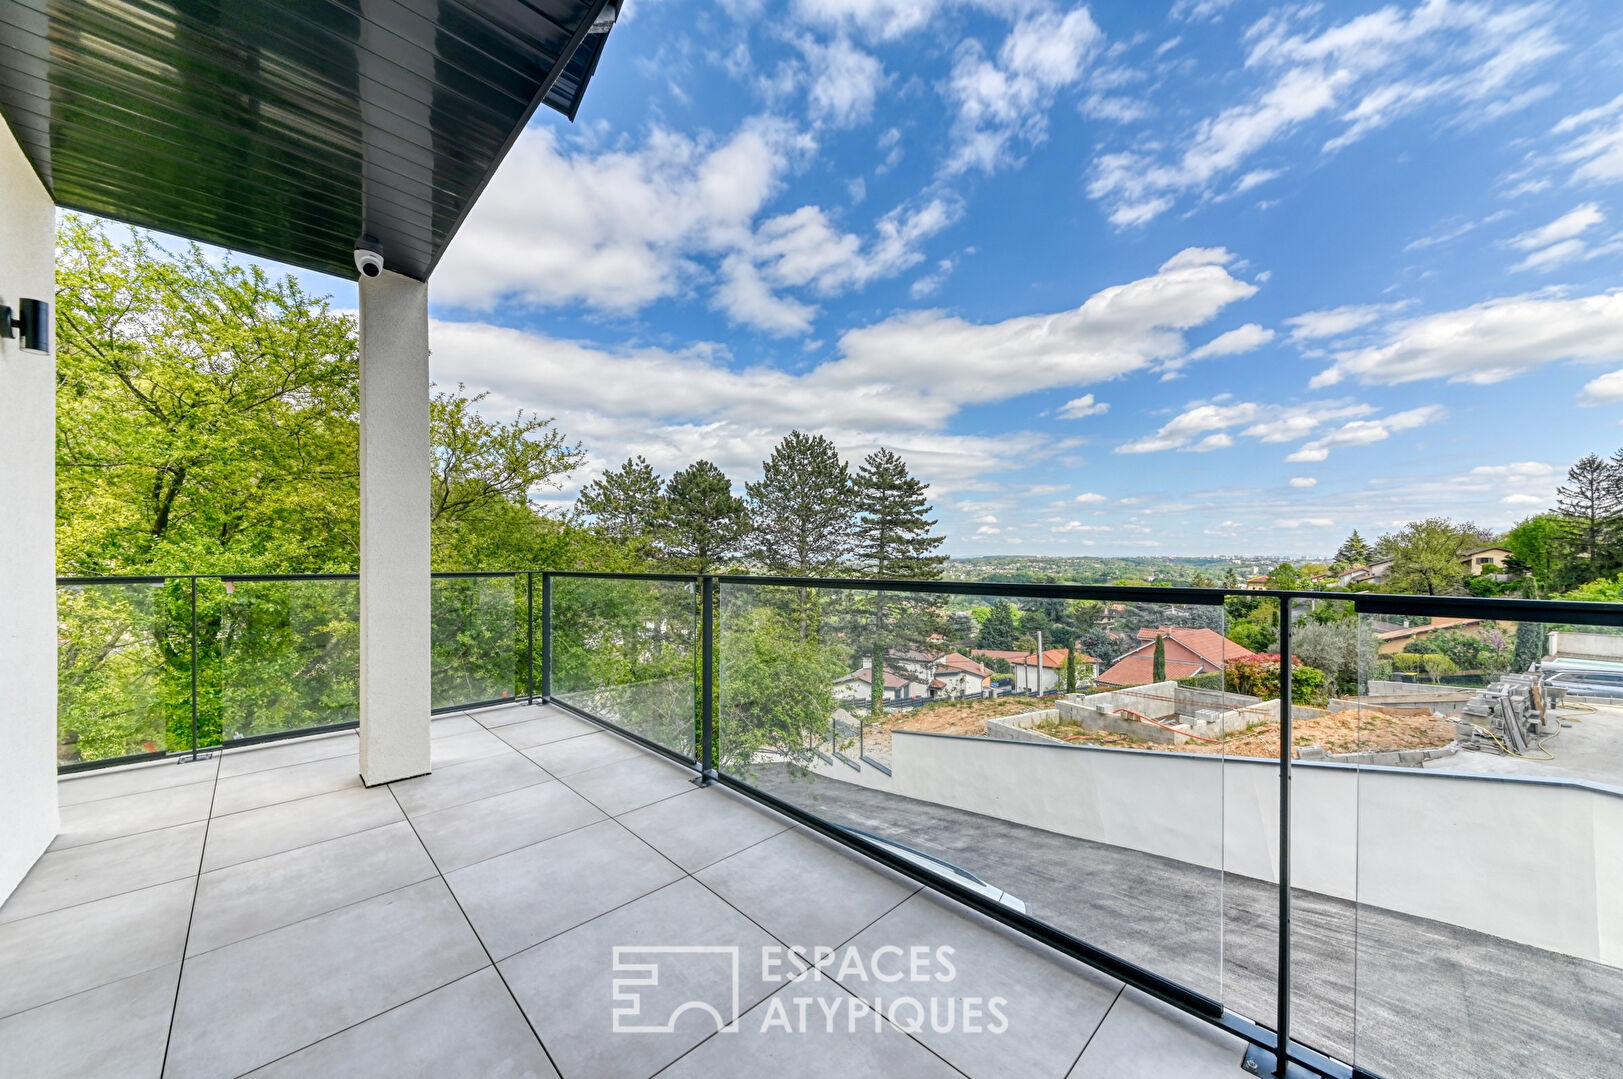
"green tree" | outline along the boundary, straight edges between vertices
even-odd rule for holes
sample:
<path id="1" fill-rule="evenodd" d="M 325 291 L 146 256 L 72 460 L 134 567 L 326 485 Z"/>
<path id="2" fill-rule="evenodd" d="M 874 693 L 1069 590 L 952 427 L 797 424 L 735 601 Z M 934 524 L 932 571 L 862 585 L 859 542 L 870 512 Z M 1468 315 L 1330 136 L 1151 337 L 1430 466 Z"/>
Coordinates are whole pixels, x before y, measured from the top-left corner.
<path id="1" fill-rule="evenodd" d="M 865 458 L 854 483 L 859 515 L 854 536 L 854 555 L 863 573 L 875 579 L 939 579 L 946 557 L 935 553 L 944 539 L 935 533 L 926 486 L 911 474 L 904 460 L 889 450 L 879 449 Z M 873 596 L 872 683 L 871 713 L 876 717 L 882 715 L 884 655 L 887 638 L 895 628 L 906 632 L 908 622 L 916 623 L 929 602 L 915 598 L 890 598 L 883 592 Z M 893 626 L 887 616 L 887 607 L 895 607 L 902 615 Z"/>
<path id="2" fill-rule="evenodd" d="M 1464 545 L 1477 539 L 1473 528 L 1459 525 L 1445 518 L 1430 518 L 1410 523 L 1391 536 L 1392 566 L 1384 586 L 1385 591 L 1432 595 L 1463 594 L 1467 571 L 1461 562 L 1459 552 Z"/>
<path id="3" fill-rule="evenodd" d="M 1567 522 L 1573 554 L 1584 561 L 1580 580 L 1588 580 L 1612 572 L 1614 559 L 1609 549 L 1613 544 L 1620 507 L 1619 465 L 1590 453 L 1569 468 L 1567 482 L 1557 489 L 1558 511 Z"/>
<path id="4" fill-rule="evenodd" d="M 601 534 L 626 543 L 640 545 L 649 542 L 660 518 L 663 481 L 646 460 L 641 455 L 626 460 L 620 468 L 607 471 L 582 488 L 576 500 L 576 510 L 592 519 L 593 527 Z"/>
<path id="5" fill-rule="evenodd" d="M 687 572 L 707 573 L 737 558 L 749 533 L 750 523 L 746 502 L 733 494 L 731 481 L 714 464 L 701 460 L 673 475 L 668 482 L 662 502 L 659 523 L 660 540 L 665 553 L 680 568 Z"/>
<path id="6" fill-rule="evenodd" d="M 807 577 L 839 575 L 852 550 L 852 531 L 855 523 L 850 472 L 832 441 L 821 435 L 806 435 L 796 429 L 778 443 L 762 466 L 762 480 L 745 484 L 753 531 L 752 554 L 756 561 L 772 574 Z M 815 623 L 817 604 L 811 589 L 797 588 L 795 602 L 800 636 L 804 639 Z"/>
<path id="7" fill-rule="evenodd" d="M 994 604 L 982 625 L 975 646 L 983 650 L 1006 651 L 1013 649 L 1016 636 L 1016 626 L 1013 605 L 1006 601 L 1000 600 Z"/>
<path id="8" fill-rule="evenodd" d="M 760 751 L 770 749 L 793 760 L 808 760 L 813 746 L 828 744 L 836 705 L 832 682 L 846 672 L 841 648 L 800 637 L 797 629 L 769 607 L 757 607 L 723 633 L 719 649 L 718 756 L 722 768 L 746 775 Z"/>
<path id="9" fill-rule="evenodd" d="M 1335 565 L 1349 566 L 1356 564 L 1366 564 L 1372 559 L 1372 550 L 1355 528 L 1337 550 L 1332 561 Z"/>
<path id="10" fill-rule="evenodd" d="M 1166 654 L 1165 637 L 1157 634 L 1152 654 L 1152 682 L 1160 683 L 1166 680 Z"/>
<path id="11" fill-rule="evenodd" d="M 1527 671 L 1543 658 L 1547 644 L 1547 628 L 1541 622 L 1521 621 L 1517 625 L 1511 663 L 1511 669 L 1515 671 Z"/>
<path id="12" fill-rule="evenodd" d="M 1067 693 L 1074 693 L 1077 689 L 1077 659 L 1074 645 L 1068 645 L 1065 666 L 1065 684 Z"/>
<path id="13" fill-rule="evenodd" d="M 1529 574 L 1534 579 L 1535 587 L 1541 586 L 1548 591 L 1555 584 L 1564 538 L 1568 530 L 1563 520 L 1558 514 L 1546 513 L 1530 517 L 1520 522 L 1504 536 L 1504 546 L 1512 552 L 1511 571 Z"/>

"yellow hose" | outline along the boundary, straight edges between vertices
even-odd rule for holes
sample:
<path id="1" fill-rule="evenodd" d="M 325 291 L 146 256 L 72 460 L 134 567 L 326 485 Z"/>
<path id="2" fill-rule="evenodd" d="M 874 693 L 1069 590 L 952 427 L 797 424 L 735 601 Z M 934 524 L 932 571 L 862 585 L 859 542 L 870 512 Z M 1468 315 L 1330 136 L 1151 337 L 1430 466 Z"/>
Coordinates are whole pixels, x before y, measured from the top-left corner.
<path id="1" fill-rule="evenodd" d="M 1522 759 L 1537 761 L 1552 761 L 1557 758 L 1545 748 L 1545 743 L 1558 735 L 1559 731 L 1538 741 L 1537 748 L 1546 755 L 1542 757 L 1534 757 L 1518 753 L 1508 747 L 1493 731 L 1478 724 L 1472 723 L 1471 726 L 1476 730 L 1488 736 L 1508 755 Z"/>

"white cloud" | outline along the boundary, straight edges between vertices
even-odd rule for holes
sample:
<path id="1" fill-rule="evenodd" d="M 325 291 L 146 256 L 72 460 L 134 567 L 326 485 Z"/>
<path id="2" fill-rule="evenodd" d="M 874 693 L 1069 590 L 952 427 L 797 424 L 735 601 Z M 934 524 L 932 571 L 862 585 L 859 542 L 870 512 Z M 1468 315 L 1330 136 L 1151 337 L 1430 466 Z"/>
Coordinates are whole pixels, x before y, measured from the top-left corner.
<path id="1" fill-rule="evenodd" d="M 1335 363 L 1312 380 L 1311 386 L 1330 385 L 1352 376 L 1367 384 L 1396 384 L 1432 378 L 1483 385 L 1498 382 L 1548 363 L 1564 360 L 1606 361 L 1623 359 L 1623 292 L 1567 299 L 1514 296 L 1396 323 L 1388 328 L 1382 344 L 1335 353 Z"/>
<path id="2" fill-rule="evenodd" d="M 1623 369 L 1601 375 L 1585 385 L 1580 395 L 1580 405 L 1594 405 L 1611 404 L 1623 400 Z"/>
<path id="3" fill-rule="evenodd" d="M 1153 145 L 1103 154 L 1095 161 L 1088 194 L 1105 204 L 1110 220 L 1119 227 L 1139 225 L 1170 209 L 1181 195 L 1213 196 L 1223 178 L 1242 170 L 1255 154 L 1310 123 L 1336 117 L 1341 129 L 1323 147 L 1330 153 L 1401 117 L 1432 105 L 1453 107 L 1460 122 L 1478 122 L 1528 103 L 1527 77 L 1560 48 L 1546 24 L 1553 13 L 1543 5 L 1457 3 L 1450 0 L 1424 0 L 1404 12 L 1392 5 L 1321 28 L 1324 5 L 1303 5 L 1266 15 L 1248 30 L 1246 69 L 1264 74 L 1267 80 L 1247 101 L 1225 107 L 1182 134 L 1167 133 Z M 1177 10 L 1215 12 L 1207 0 Z M 1270 170 L 1252 170 L 1247 174 L 1263 178 Z"/>
<path id="4" fill-rule="evenodd" d="M 977 169 L 990 173 L 1013 160 L 1013 140 L 1038 143 L 1046 134 L 1046 113 L 1058 91 L 1081 80 L 1084 64 L 1104 37 L 1085 7 L 1063 13 L 1043 9 L 1021 17 L 1002 44 L 995 60 L 987 57 L 979 42 L 969 39 L 959 47 L 946 93 L 956 110 L 955 148 L 946 165 L 949 173 Z"/>
<path id="5" fill-rule="evenodd" d="M 1247 402 L 1211 402 L 1192 406 L 1161 427 L 1155 434 L 1118 446 L 1114 453 L 1132 454 L 1189 448 L 1199 452 L 1230 447 L 1234 442 L 1229 434 L 1214 435 L 1207 432 L 1225 432 L 1240 426 L 1240 435 L 1268 443 L 1294 441 L 1306 437 L 1322 425 L 1349 417 L 1369 414 L 1374 408 L 1361 403 L 1333 402 L 1287 407 Z M 1195 443 L 1196 436 L 1207 436 Z"/>
<path id="6" fill-rule="evenodd" d="M 929 23 L 941 9 L 947 6 L 947 0 L 795 0 L 794 7 L 797 15 L 807 22 L 857 31 L 865 38 L 891 39 L 902 36 Z"/>
<path id="7" fill-rule="evenodd" d="M 1193 22 L 1214 20 L 1235 2 L 1233 0 L 1176 0 L 1169 15 L 1173 19 Z"/>
<path id="8" fill-rule="evenodd" d="M 1310 488 L 1317 485 L 1317 477 L 1303 476 L 1293 477 L 1288 481 L 1290 486 L 1296 488 Z"/>
<path id="9" fill-rule="evenodd" d="M 1576 237 L 1605 220 L 1605 215 L 1596 203 L 1590 202 L 1582 205 L 1542 227 L 1525 232 L 1509 241 L 1510 246 L 1529 252 L 1521 262 L 1511 268 L 1515 270 L 1546 270 L 1565 262 L 1584 256 L 1587 250 L 1587 244 Z"/>
<path id="10" fill-rule="evenodd" d="M 1318 462 L 1326 459 L 1332 449 L 1368 444 L 1386 440 L 1395 433 L 1416 428 L 1440 419 L 1446 414 L 1441 406 L 1430 405 L 1408 410 L 1375 420 L 1352 420 L 1322 438 L 1304 444 L 1300 449 L 1286 457 L 1287 462 Z"/>
<path id="11" fill-rule="evenodd" d="M 1141 99 L 1095 92 L 1086 97 L 1079 106 L 1082 115 L 1090 119 L 1103 120 L 1121 124 L 1135 123 L 1153 115 L 1154 109 L 1148 102 Z"/>
<path id="12" fill-rule="evenodd" d="M 1096 402 L 1093 393 L 1067 401 L 1058 411 L 1060 418 L 1078 419 L 1106 412 L 1109 408 L 1108 403 Z"/>
<path id="13" fill-rule="evenodd" d="M 1623 93 L 1606 104 L 1570 115 L 1555 125 L 1552 134 L 1573 137 L 1556 155 L 1556 160 L 1573 167 L 1571 181 L 1575 184 L 1616 182 L 1623 179 Z"/>
<path id="14" fill-rule="evenodd" d="M 840 128 L 850 127 L 865 122 L 871 117 L 878 92 L 887 80 L 883 66 L 878 58 L 854 46 L 846 36 L 840 35 L 826 45 L 808 37 L 798 42 L 811 73 L 811 85 L 807 96 L 811 119 Z"/>
<path id="15" fill-rule="evenodd" d="M 844 393 L 884 399 L 890 408 L 909 411 L 932 420 L 957 410 L 965 400 L 1002 400 L 1014 395 L 1064 386 L 1079 386 L 1119 377 L 1183 354 L 1183 331 L 1210 321 L 1227 305 L 1255 294 L 1256 287 L 1229 275 L 1215 255 L 1198 265 L 1178 256 L 1150 277 L 1100 290 L 1075 309 L 1053 314 L 1020 316 L 983 325 L 940 311 L 907 311 L 877 324 L 848 331 L 839 339 L 843 358 L 816 371 L 817 380 Z"/>
<path id="16" fill-rule="evenodd" d="M 1335 524 L 1334 519 L 1323 517 L 1309 517 L 1307 518 L 1288 518 L 1279 520 L 1275 522 L 1281 527 L 1294 530 L 1304 528 L 1328 528 Z"/>
<path id="17" fill-rule="evenodd" d="M 1343 335 L 1377 320 L 1395 309 L 1398 305 L 1379 304 L 1375 305 L 1351 305 L 1307 312 L 1284 320 L 1292 329 L 1290 338 L 1294 341 L 1313 340 Z"/>
<path id="18" fill-rule="evenodd" d="M 1275 335 L 1273 330 L 1265 328 L 1256 323 L 1249 323 L 1222 334 L 1192 351 L 1189 358 L 1197 360 L 1213 356 L 1235 355 L 1251 351 L 1272 341 Z"/>
<path id="19" fill-rule="evenodd" d="M 1579 206 L 1546 225 L 1520 234 L 1510 241 L 1511 246 L 1524 250 L 1533 250 L 1547 246 L 1552 243 L 1577 236 L 1605 220 L 1605 215 L 1596 203 L 1588 202 Z"/>
<path id="20" fill-rule="evenodd" d="M 1083 504 L 1100 504 L 1108 501 L 1107 497 L 1101 494 L 1093 492 L 1086 492 L 1075 497 L 1074 501 Z"/>
<path id="21" fill-rule="evenodd" d="M 866 238 L 838 228 L 821 206 L 809 205 L 757 221 L 787 175 L 815 146 L 810 137 L 780 120 L 756 117 L 725 140 L 653 130 L 639 147 L 598 153 L 565 150 L 552 132 L 539 128 L 525 133 L 454 242 L 434 278 L 435 300 L 482 312 L 506 304 L 534 307 L 578 303 L 625 315 L 705 281 L 713 284 L 712 305 L 738 323 L 776 334 L 805 333 L 819 310 L 813 303 L 780 293 L 798 288 L 824 298 L 896 275 L 921 261 L 923 244 L 962 217 L 962 203 L 947 193 L 900 205 L 879 218 Z M 537 190 L 553 192 L 558 198 L 536 199 Z"/>
<path id="22" fill-rule="evenodd" d="M 1513 494 L 1500 499 L 1501 503 L 1508 505 L 1548 505 L 1547 500 L 1534 495 L 1522 494 Z"/>
<path id="23" fill-rule="evenodd" d="M 795 162 L 811 149 L 810 140 L 782 121 L 756 117 L 723 140 L 653 129 L 639 147 L 596 154 L 567 151 L 550 128 L 531 128 L 522 135 L 459 232 L 434 275 L 435 300 L 477 310 L 489 310 L 505 302 L 535 305 L 582 303 L 604 310 L 627 313 L 681 290 L 694 273 L 693 255 L 727 250 L 749 240 L 751 224 Z"/>

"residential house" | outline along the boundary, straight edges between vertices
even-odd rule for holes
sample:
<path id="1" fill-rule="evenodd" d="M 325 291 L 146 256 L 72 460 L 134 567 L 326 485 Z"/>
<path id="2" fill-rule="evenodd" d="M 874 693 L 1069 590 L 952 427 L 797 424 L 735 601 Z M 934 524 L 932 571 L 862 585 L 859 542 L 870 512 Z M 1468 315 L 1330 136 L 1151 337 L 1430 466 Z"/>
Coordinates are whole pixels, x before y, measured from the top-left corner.
<path id="1" fill-rule="evenodd" d="M 1421 640 L 1439 631 L 1446 630 L 1457 631 L 1478 635 L 1489 629 L 1489 623 L 1485 619 L 1445 617 L 1433 617 L 1429 624 L 1394 628 L 1376 634 L 1379 654 L 1386 655 L 1403 652 L 1412 641 Z M 1493 623 L 1500 629 L 1513 634 L 1515 625 L 1508 623 Z"/>
<path id="2" fill-rule="evenodd" d="M 1259 574 L 1248 577 L 1245 581 L 1243 586 L 1245 590 L 1266 590 L 1269 586 L 1269 577 L 1265 574 Z"/>
<path id="3" fill-rule="evenodd" d="M 1030 653 L 1010 662 L 1014 678 L 1014 688 L 1018 691 L 1047 692 L 1064 689 L 1067 652 L 1065 648 L 1046 649 L 1042 654 Z M 1095 657 L 1076 653 L 1078 683 L 1091 679 L 1096 661 Z"/>
<path id="4" fill-rule="evenodd" d="M 936 680 L 944 686 L 944 695 L 951 697 L 968 697 L 980 694 L 989 689 L 994 672 L 988 667 L 957 652 L 950 652 L 938 658 L 936 665 Z"/>
<path id="5" fill-rule="evenodd" d="M 1367 568 L 1368 576 L 1360 580 L 1375 585 L 1383 584 L 1390 573 L 1395 561 L 1388 557 L 1369 564 Z"/>
<path id="6" fill-rule="evenodd" d="M 1117 687 L 1148 684 L 1155 680 L 1153 675 L 1155 643 L 1158 637 L 1165 640 L 1165 677 L 1170 680 L 1179 680 L 1201 674 L 1223 672 L 1225 663 L 1238 659 L 1256 658 L 1256 654 L 1213 630 L 1178 627 L 1146 627 L 1138 631 L 1139 645 L 1094 679 L 1096 684 Z"/>
<path id="7" fill-rule="evenodd" d="M 929 681 L 920 682 L 910 677 L 893 672 L 887 668 L 883 678 L 883 698 L 887 703 L 928 697 L 932 694 Z M 871 668 L 865 666 L 835 681 L 833 685 L 833 694 L 837 700 L 864 701 L 871 700 L 872 675 Z"/>
<path id="8" fill-rule="evenodd" d="M 1505 548 L 1497 546 L 1483 546 L 1461 552 L 1459 558 L 1466 571 L 1473 576 L 1487 575 L 1497 578 L 1507 577 L 1505 568 L 1509 559 L 1513 557 L 1513 553 Z"/>

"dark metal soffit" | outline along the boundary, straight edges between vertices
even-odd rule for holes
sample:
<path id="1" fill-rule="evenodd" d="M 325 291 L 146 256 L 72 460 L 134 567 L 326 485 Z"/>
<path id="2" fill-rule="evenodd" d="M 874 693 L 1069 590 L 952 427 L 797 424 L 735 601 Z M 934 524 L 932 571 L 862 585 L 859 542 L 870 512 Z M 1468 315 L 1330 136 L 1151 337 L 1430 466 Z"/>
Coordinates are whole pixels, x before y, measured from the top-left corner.
<path id="1" fill-rule="evenodd" d="M 425 280 L 509 147 L 542 102 L 573 120 L 608 35 L 586 33 L 607 0 L 0 0 L 0 111 L 57 204 L 335 275 L 353 277 L 352 245 L 363 232 L 381 239 L 389 269 Z"/>

